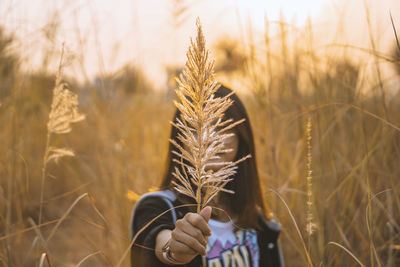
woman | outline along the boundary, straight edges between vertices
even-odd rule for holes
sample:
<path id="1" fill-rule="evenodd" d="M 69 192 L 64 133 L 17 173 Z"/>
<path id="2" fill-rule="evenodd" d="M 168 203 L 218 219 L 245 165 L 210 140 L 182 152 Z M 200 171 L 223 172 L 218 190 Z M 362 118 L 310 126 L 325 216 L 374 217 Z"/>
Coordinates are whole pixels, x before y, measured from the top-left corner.
<path id="1" fill-rule="evenodd" d="M 131 249 L 131 267 L 158 267 L 171 265 L 192 267 L 207 266 L 223 267 L 228 266 L 258 266 L 262 267 L 271 266 L 283 266 L 283 262 L 278 244 L 279 226 L 268 217 L 264 201 L 256 165 L 254 142 L 249 119 L 244 106 L 235 93 L 231 97 L 233 103 L 225 113 L 225 119 L 232 119 L 238 121 L 244 118 L 244 122 L 238 125 L 232 130 L 233 136 L 224 140 L 225 147 L 231 151 L 220 155 L 220 161 L 233 161 L 250 154 L 252 157 L 240 163 L 232 180 L 224 187 L 236 193 L 232 194 L 220 192 L 214 201 L 197 214 L 190 205 L 183 204 L 194 203 L 189 199 L 177 193 L 173 188 L 172 182 L 176 178 L 172 175 L 174 168 L 182 168 L 173 160 L 175 156 L 172 152 L 174 148 L 172 144 L 169 145 L 167 170 L 161 185 L 162 191 L 147 194 L 143 196 L 136 205 L 132 219 L 131 230 L 133 236 L 149 222 L 164 212 L 164 214 L 149 225 L 140 233 Z M 216 93 L 216 97 L 223 97 L 232 92 L 228 87 L 221 86 Z M 177 127 L 172 127 L 170 138 L 182 145 L 178 138 L 178 131 Z M 173 120 L 175 121 L 181 115 L 178 109 Z"/>

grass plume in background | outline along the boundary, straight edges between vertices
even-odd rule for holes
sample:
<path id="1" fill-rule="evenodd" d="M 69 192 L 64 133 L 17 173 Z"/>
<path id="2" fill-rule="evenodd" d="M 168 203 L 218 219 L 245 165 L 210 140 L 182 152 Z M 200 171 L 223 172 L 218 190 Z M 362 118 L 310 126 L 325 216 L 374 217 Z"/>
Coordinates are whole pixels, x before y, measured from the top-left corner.
<path id="1" fill-rule="evenodd" d="M 43 161 L 42 176 L 41 191 L 39 220 L 39 225 L 41 224 L 44 192 L 44 185 L 46 177 L 46 171 L 48 163 L 52 161 L 58 162 L 62 157 L 70 156 L 70 157 L 75 155 L 71 149 L 67 148 L 59 148 L 51 146 L 50 145 L 52 134 L 65 134 L 71 132 L 71 124 L 81 121 L 85 119 L 85 115 L 79 113 L 78 108 L 78 96 L 69 90 L 67 88 L 67 84 L 62 82 L 62 64 L 64 47 L 63 47 L 60 61 L 59 68 L 56 78 L 55 85 L 53 91 L 53 95 L 50 113 L 49 114 L 49 119 L 47 125 L 47 135 L 45 151 Z"/>
<path id="2" fill-rule="evenodd" d="M 196 20 L 197 34 L 196 41 L 191 40 L 191 45 L 187 53 L 187 61 L 183 74 L 177 79 L 178 85 L 176 92 L 180 102 L 174 101 L 181 114 L 180 118 L 172 124 L 181 131 L 178 137 L 184 146 L 179 145 L 175 140 L 170 140 L 178 150 L 172 152 L 181 159 L 175 161 L 182 166 L 182 171 L 176 168 L 173 174 L 180 183 L 174 182 L 175 188 L 178 192 L 192 198 L 197 202 L 197 213 L 206 205 L 221 191 L 229 193 L 235 193 L 223 187 L 231 180 L 231 176 L 236 173 L 237 164 L 250 156 L 244 157 L 234 162 L 209 163 L 209 161 L 221 158 L 217 155 L 228 151 L 224 146 L 224 139 L 233 135 L 229 130 L 244 120 L 234 122 L 232 119 L 224 120 L 224 113 L 232 103 L 229 95 L 222 97 L 214 97 L 214 93 L 219 89 L 219 84 L 215 81 L 214 72 L 214 63 L 209 57 L 209 52 L 206 48 L 205 40 L 199 18 Z M 219 165 L 219 169 L 215 171 L 206 169 L 210 164 Z"/>

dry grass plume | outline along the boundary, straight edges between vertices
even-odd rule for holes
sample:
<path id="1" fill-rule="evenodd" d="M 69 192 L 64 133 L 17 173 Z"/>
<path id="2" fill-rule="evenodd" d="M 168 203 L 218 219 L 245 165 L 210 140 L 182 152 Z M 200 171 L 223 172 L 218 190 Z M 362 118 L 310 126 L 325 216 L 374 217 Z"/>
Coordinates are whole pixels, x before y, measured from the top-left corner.
<path id="1" fill-rule="evenodd" d="M 209 161 L 220 158 L 218 154 L 228 152 L 224 147 L 224 139 L 234 135 L 226 132 L 243 121 L 224 120 L 224 113 L 233 102 L 228 95 L 224 97 L 215 97 L 214 93 L 219 89 L 219 84 L 215 81 L 214 72 L 214 63 L 209 57 L 209 52 L 206 48 L 205 40 L 199 18 L 197 21 L 197 37 L 195 42 L 191 41 L 191 45 L 187 53 L 187 61 L 183 74 L 177 79 L 178 85 L 176 92 L 179 99 L 175 104 L 181 113 L 180 118 L 172 124 L 179 129 L 180 133 L 178 137 L 183 145 L 178 144 L 175 140 L 170 140 L 178 150 L 172 151 L 180 160 L 175 159 L 176 163 L 181 164 L 183 171 L 176 168 L 173 174 L 179 182 L 174 182 L 175 188 L 178 192 L 196 200 L 198 213 L 214 197 L 221 191 L 233 193 L 235 192 L 223 188 L 231 180 L 231 176 L 236 172 L 237 164 L 247 158 L 248 156 L 233 162 L 222 162 L 217 164 L 221 167 L 216 171 L 205 169 L 210 165 Z"/>

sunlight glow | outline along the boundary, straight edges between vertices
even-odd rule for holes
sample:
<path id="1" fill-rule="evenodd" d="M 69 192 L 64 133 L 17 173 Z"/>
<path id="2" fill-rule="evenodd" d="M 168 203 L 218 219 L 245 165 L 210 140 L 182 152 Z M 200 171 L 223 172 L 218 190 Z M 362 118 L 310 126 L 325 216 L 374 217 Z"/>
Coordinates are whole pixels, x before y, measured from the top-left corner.
<path id="1" fill-rule="evenodd" d="M 145 0 L 124 1 L 120 0 L 65 0 L 55 1 L 37 0 L 33 1 L 23 0 L 16 1 L 6 0 L 0 2 L 0 25 L 6 25 L 8 30 L 23 40 L 20 49 L 27 61 L 24 66 L 40 65 L 43 59 L 40 52 L 49 54 L 49 50 L 58 51 L 64 41 L 70 51 L 83 58 L 87 71 L 87 77 L 92 78 L 99 73 L 109 73 L 115 71 L 125 64 L 129 63 L 140 65 L 157 86 L 165 86 L 165 66 L 183 64 L 190 37 L 194 34 L 195 17 L 200 16 L 210 49 L 215 41 L 226 35 L 245 40 L 250 29 L 262 34 L 266 18 L 271 22 L 278 21 L 284 18 L 287 23 L 303 28 L 309 16 L 317 26 L 322 25 L 323 35 L 335 32 L 342 15 L 353 20 L 345 27 L 350 39 L 365 34 L 365 16 L 363 9 L 363 0 L 282 0 L 278 1 L 268 0 L 193 0 L 189 1 Z M 383 28 L 390 32 L 387 16 L 389 8 L 396 18 L 400 20 L 399 0 L 386 0 L 382 1 L 366 0 L 374 6 L 370 9 L 374 20 L 378 22 L 377 33 Z M 179 2 L 184 12 L 174 19 L 174 4 Z M 55 36 L 45 36 L 54 26 L 57 31 Z M 83 76 L 81 71 L 75 71 L 75 77 Z M 58 61 L 54 60 L 51 69 L 55 69 Z M 382 20 L 383 27 L 379 26 Z M 354 40 L 348 40 L 349 44 Z"/>

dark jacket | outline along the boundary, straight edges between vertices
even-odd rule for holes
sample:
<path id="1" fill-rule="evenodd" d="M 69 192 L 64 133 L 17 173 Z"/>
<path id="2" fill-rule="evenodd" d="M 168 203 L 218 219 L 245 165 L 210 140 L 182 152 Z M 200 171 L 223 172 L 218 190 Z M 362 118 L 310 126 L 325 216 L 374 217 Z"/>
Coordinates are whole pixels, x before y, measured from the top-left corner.
<path id="1" fill-rule="evenodd" d="M 136 205 L 132 215 L 131 230 L 131 237 L 135 237 L 139 230 L 160 214 L 165 213 L 153 222 L 141 233 L 137 237 L 134 244 L 131 249 L 131 267 L 165 267 L 169 266 L 159 261 L 155 255 L 154 250 L 156 237 L 159 232 L 164 229 L 174 230 L 176 220 L 183 218 L 188 211 L 186 207 L 176 208 L 177 206 L 182 205 L 171 191 L 166 190 L 150 193 L 143 196 Z M 261 230 L 257 231 L 258 243 L 260 251 L 260 258 L 259 267 L 278 267 L 283 266 L 283 259 L 278 242 L 278 238 L 280 231 L 279 225 L 273 220 L 267 220 L 264 215 L 259 215 L 259 221 L 261 226 Z M 200 254 L 187 264 L 178 266 L 195 267 L 203 266 Z M 164 212 L 170 209 L 170 211 Z"/>

